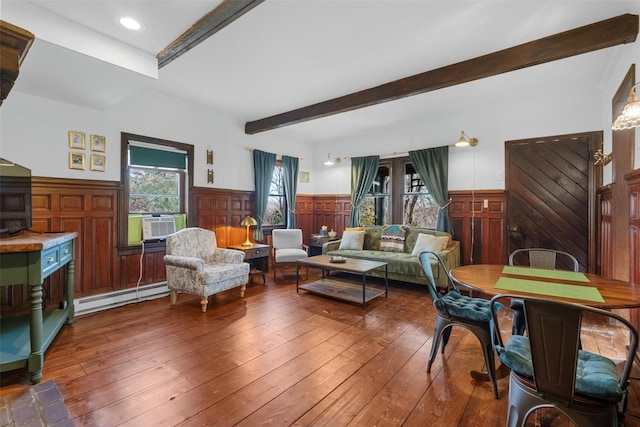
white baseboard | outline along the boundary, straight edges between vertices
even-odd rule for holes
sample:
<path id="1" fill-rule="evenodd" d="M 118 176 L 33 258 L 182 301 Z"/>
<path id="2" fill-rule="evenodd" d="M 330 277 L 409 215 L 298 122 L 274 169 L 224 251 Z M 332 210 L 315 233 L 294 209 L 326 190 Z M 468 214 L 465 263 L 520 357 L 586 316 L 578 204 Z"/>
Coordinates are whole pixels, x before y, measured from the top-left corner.
<path id="1" fill-rule="evenodd" d="M 92 296 L 76 299 L 74 299 L 75 311 L 75 315 L 80 315 L 87 314 L 141 301 L 159 298 L 169 295 L 170 291 L 167 286 L 166 282 L 141 286 L 137 288 L 128 289 Z"/>

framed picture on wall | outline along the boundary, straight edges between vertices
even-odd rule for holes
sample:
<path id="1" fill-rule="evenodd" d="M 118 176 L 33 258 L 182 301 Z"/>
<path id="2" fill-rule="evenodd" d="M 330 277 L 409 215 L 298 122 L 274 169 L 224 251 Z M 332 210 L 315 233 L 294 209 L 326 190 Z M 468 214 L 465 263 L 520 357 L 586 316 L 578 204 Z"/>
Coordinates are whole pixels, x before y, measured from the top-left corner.
<path id="1" fill-rule="evenodd" d="M 68 134 L 69 144 L 69 148 L 76 149 L 85 149 L 85 135 L 83 132 L 73 131 L 69 131 Z"/>
<path id="2" fill-rule="evenodd" d="M 299 174 L 299 182 L 302 183 L 309 183 L 310 177 L 310 173 L 307 171 L 300 171 Z"/>
<path id="3" fill-rule="evenodd" d="M 99 171 L 104 172 L 106 168 L 106 158 L 105 156 L 92 154 L 90 160 L 90 169 L 93 171 Z"/>
<path id="4" fill-rule="evenodd" d="M 104 136 L 96 135 L 91 135 L 90 138 L 91 146 L 91 150 L 94 151 L 101 152 L 105 152 L 106 150 L 106 139 Z"/>
<path id="5" fill-rule="evenodd" d="M 69 155 L 69 168 L 71 169 L 84 170 L 85 168 L 85 155 L 84 153 L 74 152 L 70 152 Z"/>

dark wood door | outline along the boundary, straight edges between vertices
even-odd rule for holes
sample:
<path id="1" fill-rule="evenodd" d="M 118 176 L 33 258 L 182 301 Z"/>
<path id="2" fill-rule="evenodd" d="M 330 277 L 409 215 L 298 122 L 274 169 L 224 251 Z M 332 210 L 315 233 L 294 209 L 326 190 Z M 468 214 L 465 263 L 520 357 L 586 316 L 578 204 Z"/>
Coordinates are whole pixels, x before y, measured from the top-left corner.
<path id="1" fill-rule="evenodd" d="M 596 265 L 596 252 L 597 234 L 595 228 L 596 207 L 595 190 L 601 183 L 600 173 L 596 176 L 591 154 L 602 145 L 602 136 L 600 132 L 587 133 L 511 141 L 506 141 L 506 156 L 507 228 L 507 246 L 509 253 L 518 248 L 540 247 L 566 251 L 578 259 L 581 271 L 593 271 Z M 573 269 L 571 264 L 563 265 L 558 258 L 559 267 Z"/>

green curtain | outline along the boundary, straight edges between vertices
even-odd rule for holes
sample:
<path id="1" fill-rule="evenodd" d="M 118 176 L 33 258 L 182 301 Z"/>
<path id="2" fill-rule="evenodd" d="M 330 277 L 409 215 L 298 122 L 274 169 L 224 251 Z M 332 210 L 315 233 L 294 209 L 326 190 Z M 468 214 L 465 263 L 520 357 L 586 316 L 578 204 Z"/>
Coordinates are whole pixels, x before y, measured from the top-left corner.
<path id="1" fill-rule="evenodd" d="M 287 228 L 292 229 L 296 229 L 295 209 L 295 205 L 297 190 L 297 180 L 299 168 L 299 159 L 296 157 L 292 157 L 283 155 L 282 159 L 282 163 L 284 178 L 284 184 L 287 207 Z"/>
<path id="2" fill-rule="evenodd" d="M 413 166 L 435 202 L 439 208 L 436 227 L 436 230 L 452 233 L 452 229 L 449 218 L 448 211 L 449 200 L 448 191 L 448 160 L 449 148 L 445 146 L 413 151 L 409 151 L 409 155 Z"/>
<path id="3" fill-rule="evenodd" d="M 351 207 L 349 223 L 349 227 L 355 227 L 359 225 L 359 207 L 370 190 L 378 170 L 379 162 L 379 156 L 367 156 L 365 157 L 355 157 L 351 159 Z"/>
<path id="4" fill-rule="evenodd" d="M 257 225 L 254 232 L 254 239 L 257 241 L 262 241 L 264 237 L 262 226 L 263 219 L 267 206 L 276 158 L 276 154 L 253 149 L 255 197 L 255 205 L 257 220 Z"/>

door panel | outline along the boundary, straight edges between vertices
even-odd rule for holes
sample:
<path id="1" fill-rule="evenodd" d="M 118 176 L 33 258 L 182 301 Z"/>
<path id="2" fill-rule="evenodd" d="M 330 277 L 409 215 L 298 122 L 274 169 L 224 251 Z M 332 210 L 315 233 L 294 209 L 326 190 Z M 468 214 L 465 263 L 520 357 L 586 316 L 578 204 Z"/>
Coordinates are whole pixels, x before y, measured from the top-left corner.
<path id="1" fill-rule="evenodd" d="M 513 141 L 506 142 L 507 236 L 507 245 L 509 253 L 518 248 L 540 247 L 565 251 L 575 256 L 578 260 L 581 271 L 589 271 L 595 251 L 595 243 L 593 235 L 595 204 L 594 199 L 595 185 L 591 153 L 595 151 L 594 146 L 602 143 L 597 133 L 580 134 Z M 572 265 L 558 259 L 560 268 L 572 269 Z"/>

